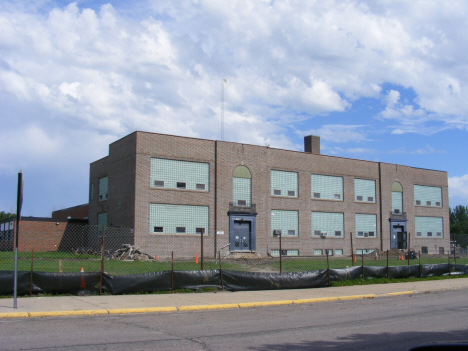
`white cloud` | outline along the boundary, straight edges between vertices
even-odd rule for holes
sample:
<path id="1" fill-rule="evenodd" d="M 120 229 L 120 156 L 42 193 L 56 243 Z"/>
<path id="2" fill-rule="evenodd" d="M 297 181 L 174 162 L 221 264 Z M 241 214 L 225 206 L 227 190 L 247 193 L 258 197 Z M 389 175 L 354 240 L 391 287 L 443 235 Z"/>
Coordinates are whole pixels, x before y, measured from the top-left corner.
<path id="1" fill-rule="evenodd" d="M 426 144 L 425 147 L 409 151 L 404 148 L 405 147 L 394 150 L 391 150 L 387 152 L 390 154 L 416 154 L 420 155 L 427 154 L 442 154 L 447 153 L 447 151 L 439 150 L 437 150 L 430 145 Z"/>
<path id="2" fill-rule="evenodd" d="M 458 177 L 456 176 L 448 178 L 449 191 L 450 197 L 457 197 L 461 198 L 466 202 L 464 203 L 468 203 L 468 174 Z"/>
<path id="3" fill-rule="evenodd" d="M 3 153 L 17 156 L 2 160 L 0 172 L 9 173 L 21 166 L 21 162 L 37 165 L 36 161 L 54 157 L 65 161 L 68 150 L 79 143 L 82 155 L 103 156 L 107 151 L 104 141 L 109 142 L 137 130 L 219 139 L 221 79 L 228 79 L 225 97 L 226 116 L 225 135 L 228 140 L 287 148 L 297 148 L 289 134 L 297 129 L 296 122 L 309 134 L 319 134 L 330 153 L 363 153 L 376 152 L 371 146 L 334 148 L 332 143 L 371 142 L 368 135 L 377 128 L 362 120 L 328 121 L 327 116 L 352 110 L 357 99 L 367 98 L 385 103 L 385 110 L 379 115 L 386 128 L 390 120 L 393 135 L 416 133 L 429 135 L 447 128 L 468 129 L 468 75 L 464 66 L 468 43 L 464 37 L 468 27 L 464 14 L 468 8 L 464 2 L 435 1 L 387 2 L 359 1 L 291 2 L 287 1 L 253 2 L 247 0 L 188 2 L 159 1 L 107 4 L 91 10 L 92 3 L 73 3 L 63 6 L 47 1 L 20 2 L 5 0 L 0 7 L 0 99 L 3 111 L 0 116 L 7 139 L 0 139 Z M 411 89 L 417 97 L 412 101 L 405 101 L 396 87 L 383 92 L 384 83 Z M 15 148 L 13 136 L 21 140 L 31 140 L 31 144 Z M 88 168 L 87 160 L 78 167 Z"/>

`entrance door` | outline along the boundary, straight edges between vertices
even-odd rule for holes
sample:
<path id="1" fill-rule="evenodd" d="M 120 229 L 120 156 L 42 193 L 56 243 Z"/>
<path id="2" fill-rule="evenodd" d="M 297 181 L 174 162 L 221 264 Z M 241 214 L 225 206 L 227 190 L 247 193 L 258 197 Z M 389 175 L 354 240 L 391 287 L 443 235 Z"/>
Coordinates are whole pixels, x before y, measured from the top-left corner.
<path id="1" fill-rule="evenodd" d="M 252 251 L 251 240 L 251 221 L 244 221 L 238 220 L 240 221 L 234 221 L 230 234 L 230 241 L 232 244 L 231 251 Z"/>

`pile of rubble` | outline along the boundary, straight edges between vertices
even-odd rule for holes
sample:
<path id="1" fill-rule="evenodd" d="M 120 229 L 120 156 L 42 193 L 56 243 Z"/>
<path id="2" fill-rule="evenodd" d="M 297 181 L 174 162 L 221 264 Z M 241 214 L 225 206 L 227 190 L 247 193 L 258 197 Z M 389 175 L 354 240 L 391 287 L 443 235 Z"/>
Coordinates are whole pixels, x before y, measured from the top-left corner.
<path id="1" fill-rule="evenodd" d="M 112 260 L 121 260 L 142 261 L 155 261 L 156 259 L 155 257 L 141 251 L 133 246 L 129 244 L 123 244 L 121 247 L 113 252 L 106 252 L 107 257 Z"/>

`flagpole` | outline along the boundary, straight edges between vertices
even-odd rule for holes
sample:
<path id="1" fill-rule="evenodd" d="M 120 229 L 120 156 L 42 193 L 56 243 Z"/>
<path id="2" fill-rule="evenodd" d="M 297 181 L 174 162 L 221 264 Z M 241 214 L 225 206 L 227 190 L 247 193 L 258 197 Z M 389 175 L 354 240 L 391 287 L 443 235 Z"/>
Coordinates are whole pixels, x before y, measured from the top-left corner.
<path id="1" fill-rule="evenodd" d="M 17 310 L 17 287 L 18 265 L 18 246 L 19 228 L 19 224 L 21 215 L 21 211 L 23 199 L 23 175 L 21 170 L 18 174 L 18 182 L 17 205 L 16 227 L 15 244 L 14 268 L 14 304 L 13 308 Z"/>

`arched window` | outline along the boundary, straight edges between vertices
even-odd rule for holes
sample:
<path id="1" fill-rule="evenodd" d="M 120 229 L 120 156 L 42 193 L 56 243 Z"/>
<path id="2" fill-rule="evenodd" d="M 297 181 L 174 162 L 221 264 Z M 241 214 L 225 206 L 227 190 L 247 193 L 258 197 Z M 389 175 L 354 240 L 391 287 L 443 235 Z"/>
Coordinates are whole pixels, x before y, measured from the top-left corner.
<path id="1" fill-rule="evenodd" d="M 403 212 L 403 191 L 402 186 L 398 181 L 394 181 L 396 182 L 393 182 L 391 187 L 392 207 L 392 213 L 398 214 Z"/>
<path id="2" fill-rule="evenodd" d="M 248 168 L 244 166 L 237 166 L 233 172 L 233 204 L 236 206 L 244 206 L 251 207 L 251 174 Z"/>

